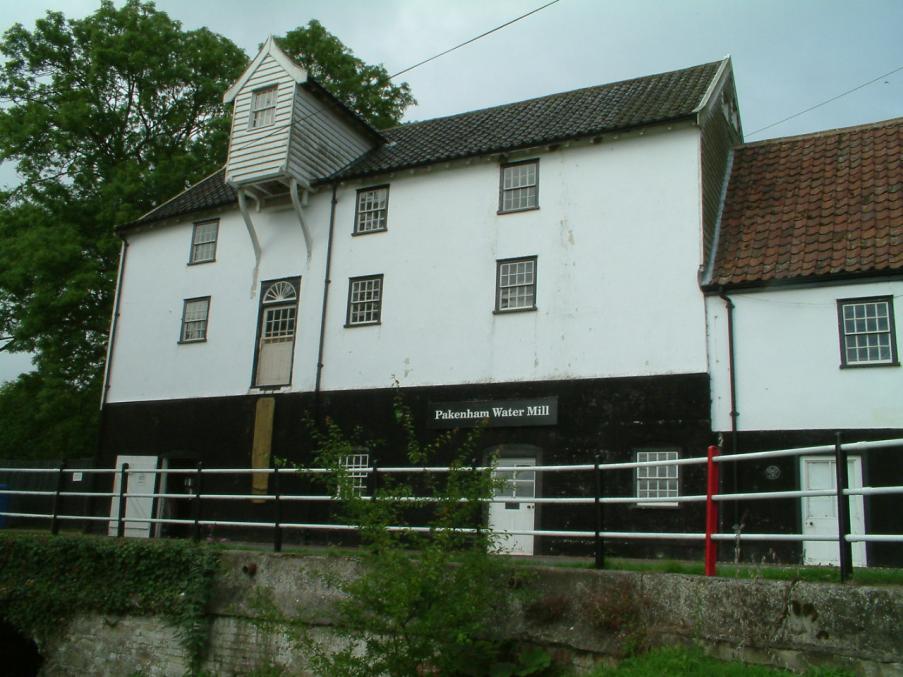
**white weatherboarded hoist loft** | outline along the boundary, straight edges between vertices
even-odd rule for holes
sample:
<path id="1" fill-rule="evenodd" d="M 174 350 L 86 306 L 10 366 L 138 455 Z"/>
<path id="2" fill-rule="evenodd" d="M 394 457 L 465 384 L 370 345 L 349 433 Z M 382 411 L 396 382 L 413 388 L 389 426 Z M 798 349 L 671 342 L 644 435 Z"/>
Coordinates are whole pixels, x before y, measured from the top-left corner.
<path id="1" fill-rule="evenodd" d="M 226 166 L 119 231 L 124 243 L 105 387 L 101 456 L 112 465 L 122 455 L 150 457 L 158 467 L 186 467 L 197 462 L 223 467 L 268 466 L 275 455 L 305 462 L 312 451 L 302 420 L 327 415 L 346 426 L 361 425 L 387 441 L 379 462 L 399 463 L 403 448 L 391 419 L 392 384 L 397 381 L 417 417 L 420 435 L 485 421 L 482 455 L 497 455 L 513 483 L 510 513 L 489 512 L 490 522 L 553 528 L 586 524 L 589 514 L 556 512 L 528 499 L 573 490 L 523 468 L 542 463 L 584 462 L 601 450 L 610 459 L 669 459 L 701 454 L 717 433 L 731 433 L 731 418 L 725 419 L 723 340 L 719 293 L 732 284 L 718 277 L 735 226 L 723 219 L 727 183 L 744 179 L 731 164 L 742 135 L 730 59 L 378 131 L 332 96 L 269 40 L 225 96 L 235 112 Z M 661 499 L 699 491 L 703 476 L 689 466 L 623 474 L 608 489 L 638 500 L 608 516 L 621 529 L 679 530 L 702 517 L 698 506 L 661 503 Z M 579 551 L 583 545 L 525 539 L 509 548 L 525 553 Z M 625 554 L 680 554 L 687 546 L 672 546 L 624 545 Z M 180 508 L 161 500 L 146 509 L 173 514 Z M 369 450 L 354 462 L 365 467 L 375 459 Z M 768 379 L 768 369 L 761 367 L 753 378 Z"/>

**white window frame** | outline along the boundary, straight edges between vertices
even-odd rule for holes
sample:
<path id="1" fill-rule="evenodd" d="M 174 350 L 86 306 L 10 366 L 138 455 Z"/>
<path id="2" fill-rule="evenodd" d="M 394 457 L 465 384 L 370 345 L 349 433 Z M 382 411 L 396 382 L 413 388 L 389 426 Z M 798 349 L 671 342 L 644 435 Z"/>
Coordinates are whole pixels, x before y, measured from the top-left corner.
<path id="1" fill-rule="evenodd" d="M 261 88 L 252 92 L 251 97 L 250 115 L 248 125 L 249 129 L 256 129 L 266 127 L 275 123 L 275 112 L 278 101 L 278 85 L 269 86 Z"/>
<path id="2" fill-rule="evenodd" d="M 495 313 L 509 313 L 536 310 L 538 256 L 529 256 L 497 260 L 496 288 L 495 299 Z M 508 290 L 519 290 L 521 289 L 529 289 L 529 294 L 524 302 L 519 301 L 520 297 L 515 294 L 514 299 L 518 300 L 518 305 L 512 305 L 511 296 Z M 529 272 L 520 273 L 515 269 L 513 273 L 508 269 L 513 266 L 518 266 L 522 264 L 531 264 Z M 529 275 L 529 281 L 518 282 L 517 275 Z M 512 274 L 515 279 L 511 280 Z"/>
<path id="3" fill-rule="evenodd" d="M 841 364 L 842 368 L 885 366 L 899 366 L 897 351 L 894 317 L 893 296 L 877 296 L 873 297 L 838 299 L 837 306 Z M 886 356 L 882 357 L 880 353 L 886 351 Z"/>
<path id="4" fill-rule="evenodd" d="M 185 299 L 183 303 L 183 308 L 179 344 L 206 342 L 209 323 L 210 296 Z"/>
<path id="5" fill-rule="evenodd" d="M 345 327 L 377 325 L 381 323 L 381 309 L 383 298 L 384 276 L 381 274 L 349 278 L 349 288 L 346 321 Z M 369 283 L 377 283 L 370 286 Z"/>
<path id="6" fill-rule="evenodd" d="M 262 385 L 258 384 L 260 355 L 264 343 L 273 343 L 292 342 L 292 354 L 297 336 L 299 316 L 298 309 L 301 278 L 297 277 L 266 281 L 261 284 L 260 304 L 258 310 L 257 337 L 252 378 L 252 387 L 265 389 L 282 387 L 291 384 L 291 369 L 286 383 Z M 278 313 L 284 313 L 281 317 Z"/>
<path id="7" fill-rule="evenodd" d="M 218 219 L 196 222 L 193 227 L 191 248 L 189 259 L 189 264 L 194 264 L 214 262 L 215 260 L 218 237 L 219 221 Z M 212 244 L 212 248 L 208 246 Z"/>
<path id="8" fill-rule="evenodd" d="M 662 465 L 640 466 L 635 469 L 635 493 L 638 507 L 678 507 L 679 503 L 675 501 L 649 500 L 654 499 L 676 498 L 680 496 L 680 466 L 662 462 L 679 460 L 680 456 L 679 450 L 672 448 L 644 448 L 635 450 L 635 459 L 636 463 L 657 462 Z"/>
<path id="9" fill-rule="evenodd" d="M 499 204 L 498 213 L 503 214 L 538 209 L 539 173 L 539 158 L 503 164 L 500 171 Z M 529 170 L 532 165 L 533 171 L 532 181 L 529 180 Z"/>
<path id="10" fill-rule="evenodd" d="M 356 452 L 345 455 L 340 458 L 340 462 L 344 468 L 348 479 L 348 487 L 355 496 L 365 496 L 367 492 L 368 471 L 370 467 L 370 460 L 369 453 L 365 451 Z"/>
<path id="11" fill-rule="evenodd" d="M 359 235 L 387 231 L 388 202 L 389 198 L 389 185 L 384 185 L 358 189 L 353 235 Z"/>

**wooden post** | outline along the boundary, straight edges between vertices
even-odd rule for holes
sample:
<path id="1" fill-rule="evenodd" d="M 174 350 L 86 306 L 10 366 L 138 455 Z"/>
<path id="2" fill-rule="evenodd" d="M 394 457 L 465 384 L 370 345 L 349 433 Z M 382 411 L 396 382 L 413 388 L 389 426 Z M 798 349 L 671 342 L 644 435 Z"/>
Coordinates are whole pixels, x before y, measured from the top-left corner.
<path id="1" fill-rule="evenodd" d="M 718 492 L 719 478 L 719 468 L 714 459 L 720 454 L 717 445 L 708 446 L 707 464 L 706 524 L 705 539 L 705 576 L 716 576 L 717 556 L 717 544 L 712 537 L 718 528 L 718 506 L 714 499 Z"/>
<path id="2" fill-rule="evenodd" d="M 281 507 L 280 496 L 279 473 L 278 467 L 274 466 L 273 471 L 273 492 L 275 496 L 274 503 L 274 552 L 282 552 L 282 538 L 283 536 L 281 524 Z"/>
<path id="3" fill-rule="evenodd" d="M 124 519 L 126 511 L 126 487 L 128 480 L 128 475 L 129 463 L 123 463 L 120 470 L 120 484 L 118 496 L 117 534 L 117 538 L 122 538 L 124 535 Z"/>
<path id="4" fill-rule="evenodd" d="M 604 540 L 601 534 L 604 527 L 604 504 L 601 503 L 601 499 L 604 488 L 602 474 L 600 468 L 600 455 L 596 454 L 594 458 L 594 513 L 595 519 L 594 548 L 594 565 L 596 569 L 604 569 Z"/>
<path id="5" fill-rule="evenodd" d="M 193 522 L 194 520 L 192 540 L 197 543 L 200 539 L 201 496 L 202 472 L 203 464 L 198 461 L 195 477 L 195 482 L 193 502 Z"/>
<path id="6" fill-rule="evenodd" d="M 60 501 L 63 484 L 66 461 L 64 459 L 60 465 L 58 471 L 55 493 L 53 498 L 52 507 L 51 532 L 53 535 L 57 535 L 59 531 L 59 522 L 58 518 L 60 506 Z"/>
<path id="7" fill-rule="evenodd" d="M 843 493 L 848 487 L 848 471 L 847 454 L 842 445 L 842 437 L 840 432 L 836 433 L 835 452 L 836 487 L 839 560 L 841 582 L 848 580 L 852 574 L 852 544 L 845 538 L 849 533 L 850 518 L 849 497 Z"/>

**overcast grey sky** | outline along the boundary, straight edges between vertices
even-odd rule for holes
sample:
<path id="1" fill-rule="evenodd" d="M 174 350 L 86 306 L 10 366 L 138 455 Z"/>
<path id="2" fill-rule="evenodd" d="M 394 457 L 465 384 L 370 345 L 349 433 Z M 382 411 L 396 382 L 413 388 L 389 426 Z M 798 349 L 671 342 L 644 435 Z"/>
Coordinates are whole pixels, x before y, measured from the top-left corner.
<path id="1" fill-rule="evenodd" d="M 419 102 L 405 116 L 406 121 L 425 119 L 693 65 L 732 56 L 743 124 L 748 141 L 853 125 L 903 116 L 903 69 L 823 107 L 756 135 L 749 133 L 834 96 L 903 65 L 903 0 L 560 0 L 556 4 L 483 39 L 403 75 Z M 392 74 L 544 4 L 546 0 L 291 0 L 157 0 L 157 6 L 189 29 L 205 26 L 231 39 L 252 57 L 267 34 L 280 34 L 316 18 L 366 62 L 382 63 Z M 68 18 L 83 17 L 99 7 L 99 0 L 0 0 L 0 26 L 5 28 L 18 21 L 29 27 L 49 9 L 59 10 Z M 14 371 L 0 352 L 0 381 Z M 0 173 L 0 183 L 9 183 L 13 176 L 5 166 Z"/>

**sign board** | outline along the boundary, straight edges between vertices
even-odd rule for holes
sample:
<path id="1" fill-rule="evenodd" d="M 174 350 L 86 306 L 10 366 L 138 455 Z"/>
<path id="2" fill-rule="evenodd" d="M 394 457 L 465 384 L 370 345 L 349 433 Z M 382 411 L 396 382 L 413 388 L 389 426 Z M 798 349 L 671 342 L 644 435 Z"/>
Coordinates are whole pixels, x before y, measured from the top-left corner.
<path id="1" fill-rule="evenodd" d="M 556 425 L 558 421 L 558 396 L 503 400 L 483 400 L 443 403 L 430 403 L 428 410 L 428 428 L 453 428 L 486 426 L 491 427 L 507 427 Z"/>

